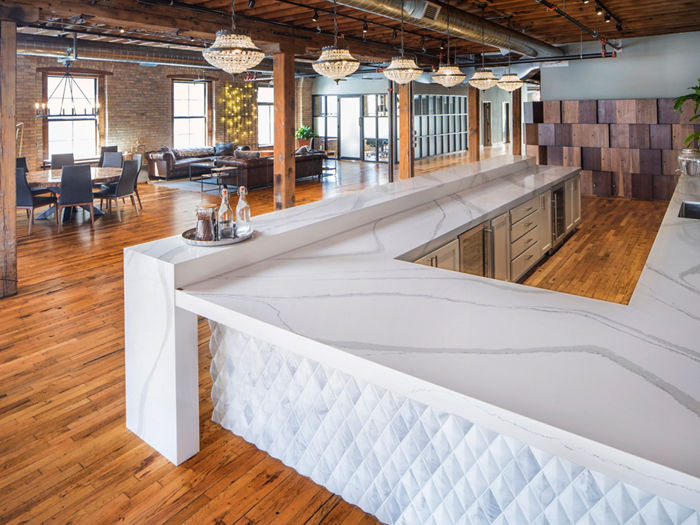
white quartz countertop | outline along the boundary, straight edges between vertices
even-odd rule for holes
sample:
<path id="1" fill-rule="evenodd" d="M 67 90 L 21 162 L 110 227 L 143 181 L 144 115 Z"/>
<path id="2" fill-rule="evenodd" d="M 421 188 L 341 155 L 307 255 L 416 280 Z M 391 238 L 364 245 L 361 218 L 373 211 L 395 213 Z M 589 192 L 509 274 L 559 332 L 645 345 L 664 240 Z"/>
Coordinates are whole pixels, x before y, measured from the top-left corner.
<path id="1" fill-rule="evenodd" d="M 536 166 L 519 158 L 502 157 L 255 218 L 254 227 L 261 232 L 257 240 L 217 252 L 184 246 L 176 237 L 130 249 L 171 263 L 182 272 L 176 304 L 234 327 L 247 326 L 278 341 L 287 339 L 289 348 L 355 369 L 425 402 L 489 424 L 595 469 L 603 470 L 700 509 L 700 221 L 677 218 L 681 200 L 700 200 L 700 180 L 684 178 L 680 180 L 630 305 L 616 304 L 417 265 L 400 259 L 409 252 L 412 260 L 449 240 L 470 226 L 497 215 L 577 173 L 570 168 Z"/>

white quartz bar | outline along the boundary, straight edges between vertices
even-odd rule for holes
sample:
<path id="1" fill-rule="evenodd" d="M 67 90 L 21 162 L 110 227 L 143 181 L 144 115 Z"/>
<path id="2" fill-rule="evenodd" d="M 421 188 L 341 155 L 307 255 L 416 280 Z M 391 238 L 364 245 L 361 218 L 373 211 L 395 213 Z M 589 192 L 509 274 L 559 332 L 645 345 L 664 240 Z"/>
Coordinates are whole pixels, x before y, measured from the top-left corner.
<path id="1" fill-rule="evenodd" d="M 331 203 L 255 218 L 254 227 L 264 232 L 243 251 L 225 251 L 228 262 L 214 252 L 189 251 L 172 238 L 135 249 L 173 265 L 173 286 L 184 288 L 175 294 L 176 306 L 294 351 L 314 347 L 314 358 L 435 407 L 475 420 L 482 408 L 487 427 L 696 509 L 700 507 L 700 407 L 700 371 L 697 272 L 692 271 L 700 262 L 700 244 L 692 242 L 700 230 L 700 222 L 674 218 L 670 208 L 631 305 L 624 306 L 415 265 L 398 258 L 423 254 L 471 225 L 496 215 L 576 173 L 572 168 L 530 168 L 505 175 L 475 179 L 457 168 L 383 187 L 366 198 L 346 195 Z M 671 206 L 679 207 L 678 194 L 700 198 L 700 188 L 682 179 Z M 358 212 L 358 202 L 372 203 L 365 212 Z M 337 219 L 350 209 L 350 220 Z M 263 244 L 268 235 L 278 242 Z M 497 161 L 489 169 L 500 169 Z"/>

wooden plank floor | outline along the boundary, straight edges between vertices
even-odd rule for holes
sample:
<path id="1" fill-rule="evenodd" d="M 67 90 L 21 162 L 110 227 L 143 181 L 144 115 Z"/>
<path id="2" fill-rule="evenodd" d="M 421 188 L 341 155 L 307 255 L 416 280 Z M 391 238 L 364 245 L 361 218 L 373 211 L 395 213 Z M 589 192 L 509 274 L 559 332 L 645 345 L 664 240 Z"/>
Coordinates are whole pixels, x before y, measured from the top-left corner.
<path id="1" fill-rule="evenodd" d="M 578 230 L 548 259 L 541 264 L 524 279 L 523 284 L 609 301 L 628 304 L 667 208 L 669 202 L 628 200 L 624 199 L 587 197 L 582 197 L 582 221 Z"/>
<path id="2" fill-rule="evenodd" d="M 192 225 L 195 206 L 203 199 L 216 201 L 216 197 L 151 185 L 139 186 L 145 209 L 140 218 L 127 206 L 122 224 L 113 215 L 97 219 L 94 230 L 81 214 L 58 235 L 51 221 L 37 221 L 31 238 L 26 236 L 26 217 L 18 213 L 19 295 L 0 301 L 0 523 L 203 523 L 370 524 L 378 521 L 211 422 L 208 327 L 204 321 L 199 324 L 200 353 L 201 453 L 179 467 L 173 466 L 125 428 L 124 405 L 122 248 L 177 233 Z M 583 228 L 566 244 L 586 253 L 590 246 L 612 253 L 634 243 L 620 228 L 630 225 L 626 207 L 637 203 L 599 199 L 584 199 L 584 215 L 599 213 L 589 235 Z M 297 187 L 298 204 L 387 181 L 384 168 L 370 164 L 343 162 L 338 176 L 319 182 L 300 182 Z M 558 274 L 554 269 L 541 268 L 530 277 L 543 286 L 553 283 L 566 292 L 566 282 L 591 272 L 576 269 L 574 252 Z M 250 200 L 254 214 L 272 211 L 272 190 L 251 191 Z M 418 173 L 465 161 L 462 155 L 454 155 L 417 163 Z M 611 227 L 617 232 L 595 242 L 595 238 Z M 638 238 L 653 239 L 654 231 L 648 230 Z M 627 267 L 617 266 L 613 271 L 631 273 Z M 599 288 L 597 281 L 587 284 L 593 292 Z M 642 225 L 653 230 L 651 220 Z M 568 253 L 561 249 L 554 258 Z M 622 282 L 607 287 L 618 289 Z M 632 262 L 643 259 L 641 252 Z"/>

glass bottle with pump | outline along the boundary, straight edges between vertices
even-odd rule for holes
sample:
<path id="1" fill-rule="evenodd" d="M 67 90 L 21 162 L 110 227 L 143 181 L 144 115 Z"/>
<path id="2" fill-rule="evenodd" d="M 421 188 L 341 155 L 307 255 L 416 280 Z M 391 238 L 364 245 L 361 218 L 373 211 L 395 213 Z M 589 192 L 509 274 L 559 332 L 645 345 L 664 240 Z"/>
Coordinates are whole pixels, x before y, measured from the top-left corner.
<path id="1" fill-rule="evenodd" d="M 238 236 L 242 236 L 247 235 L 252 232 L 252 226 L 250 220 L 251 217 L 250 208 L 246 198 L 247 190 L 245 186 L 239 186 L 239 200 L 236 207 L 236 215 L 237 219 L 236 224 L 236 231 Z"/>
<path id="2" fill-rule="evenodd" d="M 230 205 L 228 191 L 225 187 L 221 193 L 222 199 L 218 210 L 217 227 L 218 225 L 217 234 L 217 239 L 220 240 L 235 237 L 235 227 L 233 211 Z"/>

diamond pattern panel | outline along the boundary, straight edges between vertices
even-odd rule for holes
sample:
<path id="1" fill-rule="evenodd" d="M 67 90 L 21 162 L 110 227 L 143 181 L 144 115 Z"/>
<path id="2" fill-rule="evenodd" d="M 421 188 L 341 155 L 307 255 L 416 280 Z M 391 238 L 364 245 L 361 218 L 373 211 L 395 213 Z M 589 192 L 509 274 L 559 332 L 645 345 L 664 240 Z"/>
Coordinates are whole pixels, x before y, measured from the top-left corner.
<path id="1" fill-rule="evenodd" d="M 212 322 L 213 420 L 386 523 L 411 525 L 480 524 L 519 525 L 527 523 L 549 525 L 700 525 L 700 513 L 491 431 L 451 414 L 442 412 L 303 357 Z"/>

